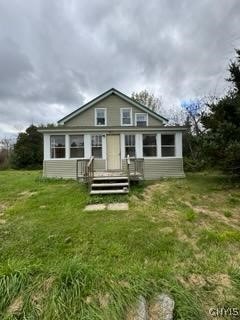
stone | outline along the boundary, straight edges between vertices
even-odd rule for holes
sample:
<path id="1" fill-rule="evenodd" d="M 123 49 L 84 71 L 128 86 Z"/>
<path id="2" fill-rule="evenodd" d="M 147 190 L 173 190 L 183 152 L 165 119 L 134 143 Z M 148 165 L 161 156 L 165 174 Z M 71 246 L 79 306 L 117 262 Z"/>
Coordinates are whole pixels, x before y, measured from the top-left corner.
<path id="1" fill-rule="evenodd" d="M 155 296 L 151 303 L 149 307 L 149 320 L 173 320 L 174 300 L 167 295 L 165 294 L 162 294 Z"/>
<path id="2" fill-rule="evenodd" d="M 129 320 L 148 320 L 148 316 L 146 300 L 145 299 L 143 296 L 140 296 L 137 301 L 135 305 L 129 312 L 127 315 L 126 319 Z"/>
<path id="3" fill-rule="evenodd" d="M 110 297 L 109 293 L 107 293 L 103 295 L 99 295 L 99 303 L 101 308 L 106 308 L 108 305 L 110 301 Z"/>
<path id="4" fill-rule="evenodd" d="M 106 204 L 94 204 L 90 205 L 87 205 L 84 210 L 85 211 L 98 211 L 105 210 L 106 208 Z"/>
<path id="5" fill-rule="evenodd" d="M 56 236 L 56 235 L 49 235 L 48 238 L 48 240 L 52 240 L 57 237 Z"/>
<path id="6" fill-rule="evenodd" d="M 107 209 L 110 210 L 120 211 L 124 211 L 128 210 L 128 203 L 111 203 L 107 205 Z"/>
<path id="7" fill-rule="evenodd" d="M 70 237 L 66 237 L 68 238 L 65 238 L 64 242 L 67 243 L 68 243 L 72 242 L 72 238 Z"/>
<path id="8" fill-rule="evenodd" d="M 12 302 L 8 308 L 8 314 L 12 315 L 16 315 L 20 314 L 23 307 L 23 300 L 21 296 L 16 298 L 15 298 L 13 302 Z"/>

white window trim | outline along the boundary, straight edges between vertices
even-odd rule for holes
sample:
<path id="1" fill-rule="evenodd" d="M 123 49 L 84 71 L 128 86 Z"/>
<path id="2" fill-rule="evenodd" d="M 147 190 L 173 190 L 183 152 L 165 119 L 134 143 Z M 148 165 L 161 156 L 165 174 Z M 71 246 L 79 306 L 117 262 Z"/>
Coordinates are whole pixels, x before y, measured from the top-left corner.
<path id="1" fill-rule="evenodd" d="M 94 112 L 95 122 L 95 126 L 99 127 L 103 127 L 107 126 L 107 108 L 101 107 L 97 108 L 95 108 L 95 114 Z M 97 110 L 104 110 L 105 120 L 105 124 L 103 125 L 98 125 L 97 122 Z"/>
<path id="2" fill-rule="evenodd" d="M 148 126 L 148 113 L 135 113 L 135 126 L 137 126 L 137 115 L 146 115 L 146 126 Z"/>
<path id="3" fill-rule="evenodd" d="M 136 137 L 137 138 L 135 133 L 125 133 L 124 136 L 124 156 L 126 159 L 125 155 L 126 157 L 126 148 L 125 137 L 130 135 L 135 137 L 135 146 L 134 144 L 135 152 L 135 157 L 129 157 L 132 158 L 136 158 L 137 152 L 136 143 L 137 145 L 137 141 Z M 130 144 L 129 147 L 131 147 Z"/>
<path id="4" fill-rule="evenodd" d="M 73 159 L 84 159 L 87 157 L 71 157 L 71 146 L 70 142 L 71 136 L 83 136 L 84 145 L 83 150 L 84 148 L 84 156 L 85 154 L 85 135 L 81 133 L 77 133 L 79 134 L 70 134 L 68 135 L 69 149 L 69 157 L 67 158 L 75 160 Z"/>
<path id="5" fill-rule="evenodd" d="M 121 126 L 133 126 L 133 122 L 132 109 L 131 107 L 122 107 L 124 108 L 120 108 L 120 114 Z M 122 118 L 123 110 L 127 110 L 126 109 L 130 110 L 130 115 L 131 123 L 129 124 L 123 124 L 122 122 Z"/>
<path id="6" fill-rule="evenodd" d="M 142 154 L 144 159 L 154 159 L 159 158 L 158 145 L 158 140 L 157 133 L 143 133 L 142 136 Z M 156 137 L 156 156 L 150 156 L 148 157 L 149 156 L 144 156 L 143 151 L 144 144 L 143 143 L 143 136 L 145 135 L 155 135 Z"/>
<path id="7" fill-rule="evenodd" d="M 106 141 L 106 135 L 105 135 L 101 133 L 93 133 L 95 134 L 91 134 L 90 137 L 90 147 L 91 145 L 90 153 L 91 151 L 91 156 L 93 156 L 92 153 L 92 136 L 101 136 L 102 138 L 102 146 L 101 144 L 102 152 L 102 157 L 100 158 L 94 157 L 94 159 L 99 160 L 105 160 L 105 153 L 106 151 L 104 142 Z"/>
<path id="8" fill-rule="evenodd" d="M 176 133 L 172 133 L 168 132 L 166 133 L 161 133 L 160 141 L 161 157 L 163 159 L 169 159 L 178 158 L 179 150 L 177 147 L 177 139 L 178 135 Z M 166 145 L 162 145 L 162 135 L 174 135 L 174 141 L 175 155 L 173 156 L 162 156 L 162 146 L 168 146 Z M 170 144 L 169 147 L 171 147 Z"/>
<path id="9" fill-rule="evenodd" d="M 61 160 L 68 159 L 67 156 L 67 144 L 68 138 L 67 140 L 67 135 L 62 133 L 52 133 L 54 134 L 50 134 L 49 137 L 49 158 L 50 156 L 49 160 L 55 160 L 59 161 Z M 65 140 L 65 157 L 61 158 L 52 158 L 51 155 L 51 136 L 57 136 L 55 135 L 64 136 Z"/>

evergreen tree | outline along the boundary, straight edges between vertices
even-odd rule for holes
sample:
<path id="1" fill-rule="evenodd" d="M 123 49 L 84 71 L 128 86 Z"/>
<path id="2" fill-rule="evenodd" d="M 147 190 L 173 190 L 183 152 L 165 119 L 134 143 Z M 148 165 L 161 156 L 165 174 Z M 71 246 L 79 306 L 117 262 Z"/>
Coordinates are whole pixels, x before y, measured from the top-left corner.
<path id="1" fill-rule="evenodd" d="M 25 130 L 27 131 L 23 133 L 19 133 L 16 143 L 14 147 L 12 159 L 12 164 L 14 168 L 37 168 L 42 166 L 43 156 L 43 139 L 42 134 L 37 131 L 37 126 L 31 125 Z"/>
<path id="2" fill-rule="evenodd" d="M 232 87 L 227 95 L 216 102 L 209 105 L 210 112 L 202 117 L 202 122 L 207 131 L 204 145 L 206 152 L 212 161 L 212 163 L 217 163 L 224 169 L 231 170 L 240 174 L 240 50 L 236 50 L 237 55 L 236 60 L 230 63 L 229 68 L 230 76 L 228 80 L 232 83 Z"/>

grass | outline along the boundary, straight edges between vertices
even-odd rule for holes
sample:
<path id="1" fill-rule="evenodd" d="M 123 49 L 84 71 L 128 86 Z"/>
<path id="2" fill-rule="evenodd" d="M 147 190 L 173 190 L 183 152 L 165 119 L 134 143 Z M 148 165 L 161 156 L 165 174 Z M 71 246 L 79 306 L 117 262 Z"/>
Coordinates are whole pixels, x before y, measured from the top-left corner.
<path id="1" fill-rule="evenodd" d="M 14 171 L 9 170 L 0 172 L 0 319 L 66 319 L 103 320 L 125 319 L 128 308 L 132 305 L 139 294 L 143 294 L 149 301 L 155 293 L 165 292 L 174 297 L 176 305 L 174 319 L 212 319 L 208 312 L 210 307 L 223 306 L 240 307 L 240 254 L 240 183 L 213 172 L 187 175 L 187 179 L 165 179 L 156 183 L 144 183 L 139 186 L 134 186 L 128 196 L 102 196 L 90 197 L 85 186 L 70 180 L 42 179 L 39 171 Z M 84 212 L 85 204 L 115 201 L 129 201 L 129 210 L 125 212 L 116 211 Z"/>

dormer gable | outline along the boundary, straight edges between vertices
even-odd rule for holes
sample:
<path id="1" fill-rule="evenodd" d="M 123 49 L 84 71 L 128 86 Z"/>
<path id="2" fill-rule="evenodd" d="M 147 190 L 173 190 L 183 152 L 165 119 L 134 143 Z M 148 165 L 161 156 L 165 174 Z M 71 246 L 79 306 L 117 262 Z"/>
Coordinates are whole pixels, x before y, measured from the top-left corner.
<path id="1" fill-rule="evenodd" d="M 133 100 L 116 89 L 112 88 L 84 105 L 58 121 L 58 125 L 71 126 L 108 126 L 112 127 L 121 126 L 164 126 L 169 120 L 154 112 L 145 106 Z"/>

